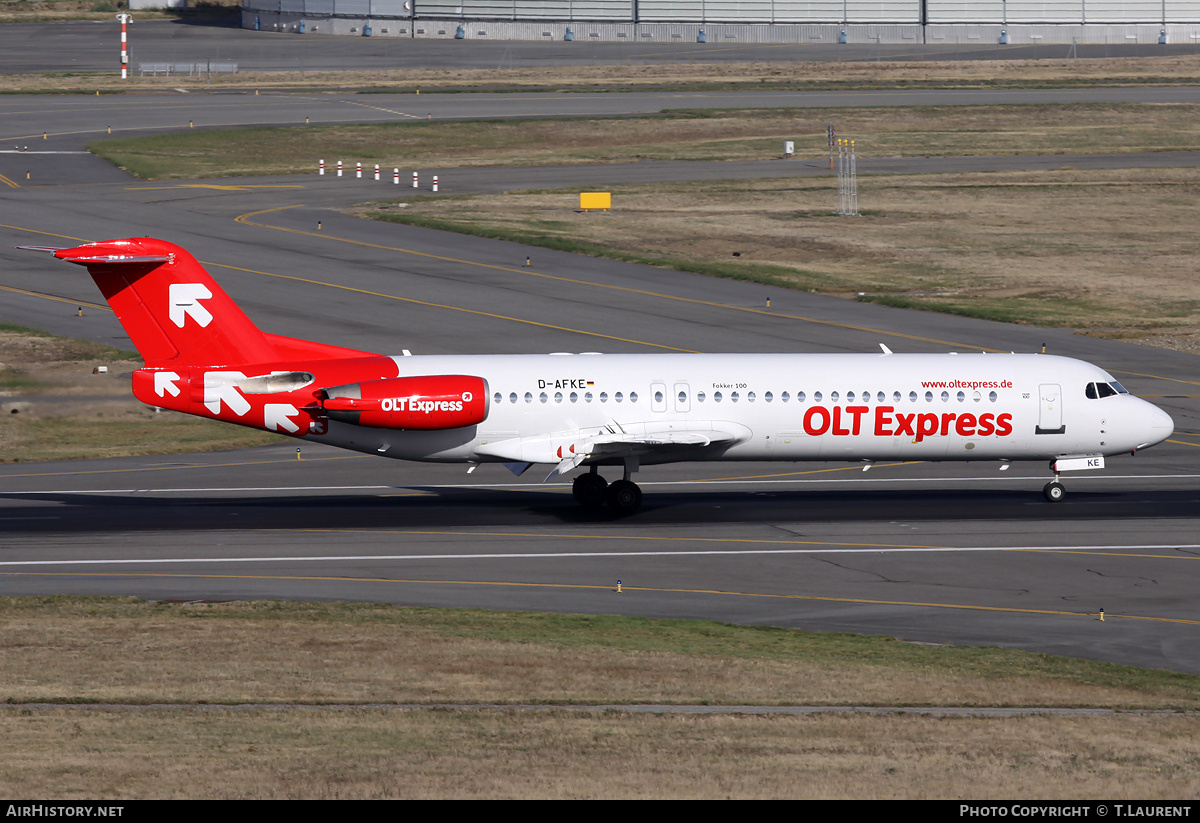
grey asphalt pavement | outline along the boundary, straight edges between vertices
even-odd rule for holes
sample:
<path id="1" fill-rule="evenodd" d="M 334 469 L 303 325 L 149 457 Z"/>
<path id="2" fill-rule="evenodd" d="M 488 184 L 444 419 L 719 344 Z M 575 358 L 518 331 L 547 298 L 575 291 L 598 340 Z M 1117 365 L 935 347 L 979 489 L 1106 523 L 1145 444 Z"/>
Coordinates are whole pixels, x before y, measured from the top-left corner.
<path id="1" fill-rule="evenodd" d="M 1195 356 L 1044 329 L 920 313 L 346 217 L 331 207 L 361 200 L 374 184 L 315 177 L 138 183 L 91 160 L 77 180 L 37 180 L 0 186 L 0 319 L 122 345 L 125 336 L 82 270 L 10 246 L 34 243 L 54 245 L 141 234 L 165 237 L 192 250 L 261 326 L 269 331 L 384 352 L 709 351 L 874 351 L 882 341 L 896 351 L 1039 350 L 1082 357 L 1113 371 L 1135 393 L 1153 396 L 1176 420 L 1179 436 L 1136 457 L 1114 458 L 1104 473 L 1069 479 L 1070 499 L 1060 506 L 1041 500 L 1046 467 L 926 464 L 862 468 L 843 464 L 684 465 L 649 468 L 637 475 L 647 494 L 644 511 L 620 521 L 586 516 L 571 502 L 568 488 L 486 466 L 469 476 L 463 468 L 409 464 L 306 446 L 299 461 L 291 444 L 241 452 L 0 467 L 0 594 L 101 593 L 175 599 L 286 597 L 685 617 L 885 634 L 922 642 L 1004 645 L 1200 673 L 1195 639 L 1200 620 L 1188 571 L 1196 558 L 1200 493 L 1196 457 L 1200 419 Z M 19 135 L 52 123 L 62 151 L 118 108 L 134 118 L 131 129 L 166 129 L 212 104 L 214 121 L 255 123 L 300 114 L 297 100 L 235 102 L 178 95 L 119 102 L 106 111 L 89 98 L 1 99 L 6 132 Z M 542 184 L 653 172 L 664 179 L 715 174 L 709 165 L 632 164 L 584 169 L 464 171 L 447 183 L 484 190 L 528 173 Z M 443 103 L 452 116 L 490 116 L 515 102 L 492 95 L 455 95 Z M 529 100 L 528 110 L 571 114 L 579 103 L 553 95 Z M 766 160 L 740 168 L 737 174 L 793 173 L 804 166 Z M 615 95 L 609 113 L 664 105 L 660 99 Z M 320 111 L 331 119 L 356 106 L 331 98 Z M 14 156 L 0 154 L 0 174 L 14 178 Z M 1062 161 L 978 158 L 964 163 Z"/>

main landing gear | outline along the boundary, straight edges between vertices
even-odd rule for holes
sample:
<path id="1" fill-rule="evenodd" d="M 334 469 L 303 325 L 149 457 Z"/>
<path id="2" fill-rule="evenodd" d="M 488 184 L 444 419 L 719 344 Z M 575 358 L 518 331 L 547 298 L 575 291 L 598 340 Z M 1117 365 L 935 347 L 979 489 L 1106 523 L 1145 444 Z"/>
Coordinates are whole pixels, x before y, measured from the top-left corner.
<path id="1" fill-rule="evenodd" d="M 639 509 L 642 502 L 642 493 L 639 486 L 629 479 L 630 471 L 627 466 L 625 476 L 609 484 L 599 473 L 594 465 L 588 473 L 579 475 L 574 479 L 572 491 L 577 502 L 588 509 L 597 510 L 607 505 L 613 514 L 620 516 L 632 514 Z"/>

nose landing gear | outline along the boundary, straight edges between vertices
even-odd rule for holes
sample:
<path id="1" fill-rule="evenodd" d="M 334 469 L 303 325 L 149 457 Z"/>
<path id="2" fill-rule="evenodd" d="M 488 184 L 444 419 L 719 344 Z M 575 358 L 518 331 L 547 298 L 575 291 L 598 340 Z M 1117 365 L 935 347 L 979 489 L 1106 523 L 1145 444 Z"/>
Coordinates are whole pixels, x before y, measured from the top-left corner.
<path id="1" fill-rule="evenodd" d="M 1065 500 L 1066 492 L 1065 486 L 1059 481 L 1059 473 L 1060 469 L 1058 459 L 1050 461 L 1049 466 L 1050 470 L 1054 472 L 1054 479 L 1043 487 L 1043 495 L 1048 502 L 1055 503 Z"/>
<path id="2" fill-rule="evenodd" d="M 1060 502 L 1065 498 L 1066 494 L 1065 486 L 1056 479 L 1046 484 L 1043 490 L 1043 493 L 1046 500 L 1052 503 L 1056 503 Z"/>

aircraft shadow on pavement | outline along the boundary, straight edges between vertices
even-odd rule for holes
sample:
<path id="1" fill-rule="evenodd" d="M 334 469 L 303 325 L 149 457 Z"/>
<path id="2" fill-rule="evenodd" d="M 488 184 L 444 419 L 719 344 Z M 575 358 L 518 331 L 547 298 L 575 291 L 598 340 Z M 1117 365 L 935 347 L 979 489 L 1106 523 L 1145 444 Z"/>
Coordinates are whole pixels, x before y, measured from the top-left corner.
<path id="1" fill-rule="evenodd" d="M 192 498 L 76 493 L 0 494 L 16 504 L 4 507 L 3 531 L 9 535 L 37 533 L 83 533 L 276 529 L 280 530 L 469 529 L 500 527 L 543 527 L 620 525 L 625 528 L 786 522 L 863 523 L 900 521 L 965 522 L 980 520 L 1067 522 L 1156 518 L 1195 518 L 1196 507 L 1194 490 L 1072 491 L 1067 502 L 1048 504 L 1037 490 L 814 491 L 654 492 L 646 495 L 643 509 L 629 517 L 615 517 L 605 509 L 591 510 L 578 506 L 569 494 L 520 490 L 424 488 L 413 485 L 384 495 L 199 497 Z M 57 502 L 65 508 L 47 508 L 43 502 Z"/>

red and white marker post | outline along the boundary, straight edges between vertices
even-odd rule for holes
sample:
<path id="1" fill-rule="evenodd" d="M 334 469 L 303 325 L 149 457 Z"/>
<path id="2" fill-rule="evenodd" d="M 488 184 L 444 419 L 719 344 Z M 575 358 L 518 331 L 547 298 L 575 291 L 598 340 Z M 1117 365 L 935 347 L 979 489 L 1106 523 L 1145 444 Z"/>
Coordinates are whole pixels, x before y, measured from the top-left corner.
<path id="1" fill-rule="evenodd" d="M 374 169 L 374 180 L 379 182 L 380 178 L 380 168 L 379 164 L 375 164 Z"/>
<path id="2" fill-rule="evenodd" d="M 324 161 L 322 158 L 319 162 L 319 175 L 323 176 L 325 173 L 325 166 Z"/>
<path id="3" fill-rule="evenodd" d="M 437 193 L 439 184 L 437 175 L 433 176 L 432 191 Z"/>
<path id="4" fill-rule="evenodd" d="M 418 188 L 418 172 L 414 171 L 413 174 L 413 189 Z"/>
<path id="5" fill-rule="evenodd" d="M 128 79 L 128 61 L 127 38 L 127 24 L 132 20 L 132 16 L 128 14 L 123 13 L 116 15 L 121 24 L 121 79 Z"/>
<path id="6" fill-rule="evenodd" d="M 394 168 L 394 184 L 399 186 L 400 180 L 399 168 Z"/>

